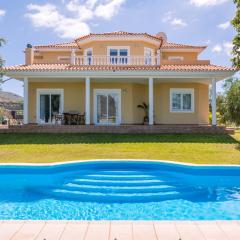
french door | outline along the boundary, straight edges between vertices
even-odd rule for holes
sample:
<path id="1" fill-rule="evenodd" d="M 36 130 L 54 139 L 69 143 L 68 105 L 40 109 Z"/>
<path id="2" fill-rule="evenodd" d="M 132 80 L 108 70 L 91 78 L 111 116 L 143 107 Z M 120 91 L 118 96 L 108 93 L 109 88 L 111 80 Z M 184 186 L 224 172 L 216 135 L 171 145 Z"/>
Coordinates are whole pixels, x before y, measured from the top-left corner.
<path id="1" fill-rule="evenodd" d="M 37 96 L 37 122 L 40 124 L 50 124 L 54 123 L 55 119 L 55 115 L 59 114 L 63 112 L 63 91 L 61 90 L 42 90 L 38 89 Z"/>
<path id="2" fill-rule="evenodd" d="M 121 90 L 119 89 L 95 89 L 94 92 L 94 122 L 95 124 L 104 125 L 116 125 L 121 123 Z"/>

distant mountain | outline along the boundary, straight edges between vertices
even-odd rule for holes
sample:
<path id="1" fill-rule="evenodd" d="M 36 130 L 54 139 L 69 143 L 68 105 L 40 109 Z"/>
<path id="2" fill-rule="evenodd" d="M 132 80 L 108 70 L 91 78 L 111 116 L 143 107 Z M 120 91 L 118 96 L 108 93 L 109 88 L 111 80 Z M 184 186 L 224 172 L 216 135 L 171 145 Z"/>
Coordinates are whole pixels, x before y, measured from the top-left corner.
<path id="1" fill-rule="evenodd" d="M 0 89 L 0 103 L 22 103 L 23 101 L 23 97 L 20 96 L 16 94 L 9 92 L 1 91 Z"/>

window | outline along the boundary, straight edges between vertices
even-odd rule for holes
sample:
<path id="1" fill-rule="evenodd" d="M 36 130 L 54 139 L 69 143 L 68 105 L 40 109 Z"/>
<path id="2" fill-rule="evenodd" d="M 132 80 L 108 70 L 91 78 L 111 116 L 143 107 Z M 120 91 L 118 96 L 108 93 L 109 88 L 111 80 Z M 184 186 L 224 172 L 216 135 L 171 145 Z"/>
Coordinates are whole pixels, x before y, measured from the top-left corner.
<path id="1" fill-rule="evenodd" d="M 168 59 L 170 61 L 183 61 L 184 59 L 184 57 L 182 56 L 169 56 Z"/>
<path id="2" fill-rule="evenodd" d="M 170 89 L 170 112 L 194 112 L 194 89 Z"/>
<path id="3" fill-rule="evenodd" d="M 71 58 L 68 56 L 59 56 L 58 59 L 59 62 L 65 63 L 69 63 Z"/>
<path id="4" fill-rule="evenodd" d="M 84 53 L 85 59 L 85 64 L 87 65 L 91 65 L 92 63 L 92 59 L 93 53 L 92 48 L 87 48 L 89 49 L 85 49 Z"/>
<path id="5" fill-rule="evenodd" d="M 147 65 L 152 65 L 153 61 L 152 57 L 153 59 L 153 50 L 150 48 L 145 47 L 144 50 L 144 64 Z"/>
<path id="6" fill-rule="evenodd" d="M 118 46 L 116 47 L 108 47 L 108 52 L 109 60 L 110 64 L 121 64 L 125 65 L 128 64 L 129 51 L 129 47 L 122 47 Z"/>

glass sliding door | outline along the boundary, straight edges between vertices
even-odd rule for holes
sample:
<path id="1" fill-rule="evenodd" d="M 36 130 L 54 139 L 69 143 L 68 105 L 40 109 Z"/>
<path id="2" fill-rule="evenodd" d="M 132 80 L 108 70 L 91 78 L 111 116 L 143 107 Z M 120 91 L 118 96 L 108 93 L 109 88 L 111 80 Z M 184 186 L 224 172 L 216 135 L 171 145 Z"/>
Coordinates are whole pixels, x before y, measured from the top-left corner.
<path id="1" fill-rule="evenodd" d="M 48 94 L 41 94 L 40 97 L 40 123 L 49 123 L 50 121 L 50 95 Z"/>
<path id="2" fill-rule="evenodd" d="M 61 101 L 62 95 L 61 93 L 54 92 L 52 93 L 48 90 L 43 90 L 38 92 L 38 104 L 37 102 L 38 110 L 38 123 L 43 124 L 49 124 L 54 123 L 56 115 L 62 113 L 62 105 Z"/>
<path id="3" fill-rule="evenodd" d="M 108 123 L 112 124 L 116 124 L 117 122 L 117 110 L 118 112 L 117 106 L 118 98 L 117 94 L 108 94 L 108 103 L 107 101 L 108 107 Z"/>
<path id="4" fill-rule="evenodd" d="M 100 89 L 96 91 L 95 92 L 95 103 L 94 101 L 95 107 L 95 123 L 98 124 L 109 125 L 120 124 L 120 94 L 119 90 L 113 90 L 109 89 L 109 90 Z"/>
<path id="5" fill-rule="evenodd" d="M 58 94 L 51 94 L 50 113 L 51 111 L 51 122 L 54 118 L 54 116 L 57 116 L 55 115 L 60 114 L 60 95 Z"/>
<path id="6" fill-rule="evenodd" d="M 97 123 L 107 123 L 108 121 L 108 116 L 107 107 L 108 97 L 105 95 L 99 95 L 101 94 L 97 95 Z"/>

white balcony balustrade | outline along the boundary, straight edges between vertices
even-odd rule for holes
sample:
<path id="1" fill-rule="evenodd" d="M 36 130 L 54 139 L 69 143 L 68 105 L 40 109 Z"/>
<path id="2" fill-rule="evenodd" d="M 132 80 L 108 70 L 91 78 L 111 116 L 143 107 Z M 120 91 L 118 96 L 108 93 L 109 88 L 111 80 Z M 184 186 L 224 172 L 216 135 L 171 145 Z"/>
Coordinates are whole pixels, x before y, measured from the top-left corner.
<path id="1" fill-rule="evenodd" d="M 132 56 L 81 56 L 77 56 L 75 59 L 75 65 L 139 65 L 152 65 L 157 66 L 155 65 L 160 65 L 160 59 L 159 61 L 158 57 L 152 57 Z"/>

